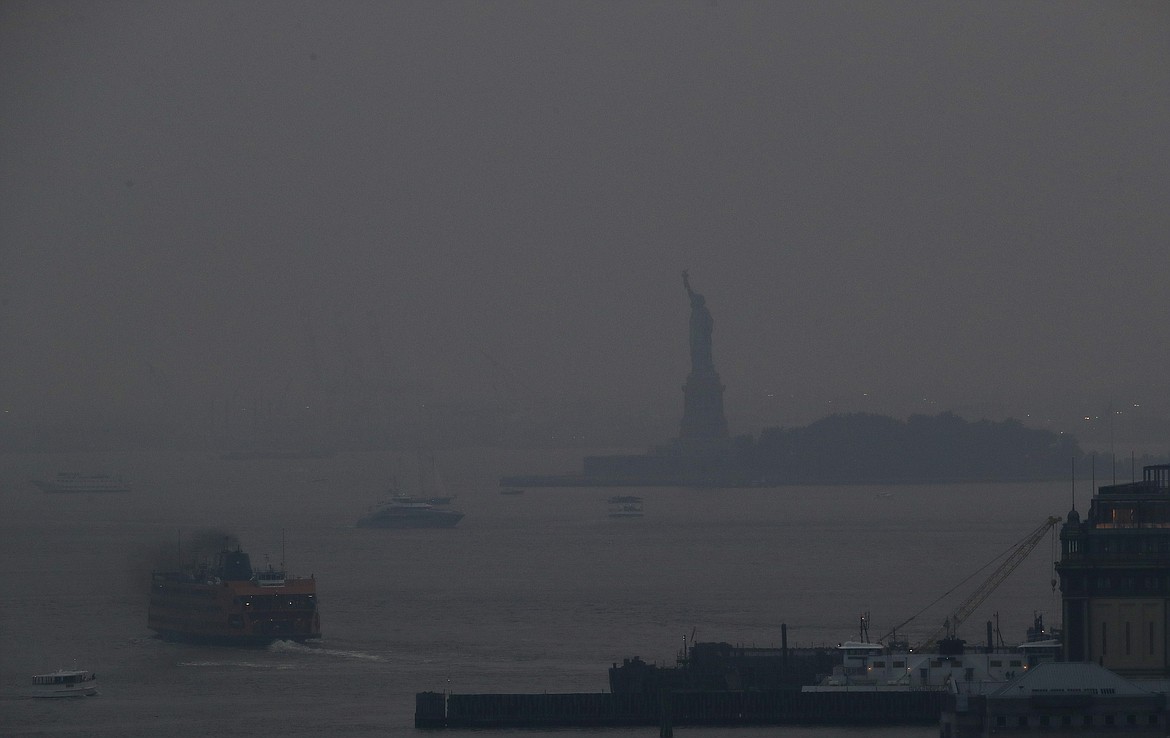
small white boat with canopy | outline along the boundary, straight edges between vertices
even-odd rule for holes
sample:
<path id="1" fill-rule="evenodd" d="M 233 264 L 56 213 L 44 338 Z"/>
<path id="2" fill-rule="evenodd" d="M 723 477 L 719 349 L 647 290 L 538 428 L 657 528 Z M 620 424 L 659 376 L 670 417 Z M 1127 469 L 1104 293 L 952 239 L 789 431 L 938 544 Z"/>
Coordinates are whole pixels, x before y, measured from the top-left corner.
<path id="1" fill-rule="evenodd" d="M 59 670 L 48 674 L 34 675 L 32 679 L 32 691 L 31 696 L 52 698 L 59 697 L 74 697 L 91 696 L 97 694 L 96 674 L 89 670 Z"/>

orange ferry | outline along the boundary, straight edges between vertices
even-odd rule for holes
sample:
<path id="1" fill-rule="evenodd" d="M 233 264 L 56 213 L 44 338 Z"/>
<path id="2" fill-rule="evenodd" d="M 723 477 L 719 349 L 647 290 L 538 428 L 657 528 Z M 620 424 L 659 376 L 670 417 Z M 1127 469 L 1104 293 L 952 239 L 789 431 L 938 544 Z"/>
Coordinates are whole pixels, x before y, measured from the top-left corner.
<path id="1" fill-rule="evenodd" d="M 201 566 L 179 571 L 156 572 L 152 574 L 148 626 L 165 639 L 221 643 L 229 645 L 266 645 L 277 640 L 304 641 L 321 637 L 317 603 L 315 578 L 293 577 L 270 566 L 264 571 L 253 571 L 248 553 L 237 549 L 219 551 L 213 566 Z"/>

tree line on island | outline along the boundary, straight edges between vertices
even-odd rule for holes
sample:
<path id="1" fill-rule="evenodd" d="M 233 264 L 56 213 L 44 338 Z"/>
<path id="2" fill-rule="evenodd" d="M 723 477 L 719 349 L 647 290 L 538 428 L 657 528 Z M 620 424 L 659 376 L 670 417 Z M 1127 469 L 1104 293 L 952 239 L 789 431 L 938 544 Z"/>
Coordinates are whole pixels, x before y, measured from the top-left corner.
<path id="1" fill-rule="evenodd" d="M 1024 481 L 1069 479 L 1074 467 L 1082 478 L 1089 473 L 1088 456 L 1071 435 L 1027 427 L 1016 419 L 968 421 L 948 411 L 935 416 L 913 415 L 905 420 L 869 413 L 831 415 L 804 427 L 764 429 L 756 441 L 745 435 L 735 440 L 741 468 L 749 468 L 758 479 L 774 483 L 927 482 L 958 481 Z M 1130 475 L 1131 458 L 1113 460 L 1106 455 L 1097 457 L 1098 476 L 1103 480 L 1108 469 L 1124 469 L 1127 482 Z M 1165 461 L 1144 456 L 1136 461 L 1139 479 L 1141 466 Z"/>

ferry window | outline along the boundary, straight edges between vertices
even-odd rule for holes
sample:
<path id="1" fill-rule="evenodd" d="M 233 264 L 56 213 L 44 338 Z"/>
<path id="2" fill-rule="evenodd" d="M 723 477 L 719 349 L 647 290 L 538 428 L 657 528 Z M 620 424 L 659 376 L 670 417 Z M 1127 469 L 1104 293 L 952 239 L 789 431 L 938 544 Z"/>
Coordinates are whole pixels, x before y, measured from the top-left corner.
<path id="1" fill-rule="evenodd" d="M 1050 723 L 1050 717 L 1047 715 L 1042 715 L 1039 719 L 1040 726 L 1045 728 L 1049 727 Z"/>
<path id="2" fill-rule="evenodd" d="M 875 660 L 872 665 L 876 668 L 885 668 L 885 663 L 886 662 L 882 661 Z"/>
<path id="3" fill-rule="evenodd" d="M 1017 722 L 1018 726 L 1024 728 L 1028 727 L 1028 723 L 1027 716 L 1022 715 L 1018 717 Z"/>
<path id="4" fill-rule="evenodd" d="M 1072 717 L 1069 715 L 1065 715 L 1061 717 L 1061 723 L 1062 727 L 1071 727 L 1072 723 Z"/>
<path id="5" fill-rule="evenodd" d="M 965 680 L 969 682 L 974 680 L 974 668 L 965 668 Z"/>
<path id="6" fill-rule="evenodd" d="M 1114 717 L 1111 713 L 1104 716 L 1104 724 L 1107 726 L 1113 726 L 1115 721 L 1114 722 Z"/>
<path id="7" fill-rule="evenodd" d="M 1014 660 L 1010 660 L 1009 665 L 1012 667 L 1019 667 L 1023 664 L 1021 660 L 1016 660 L 1012 659 Z"/>
<path id="8" fill-rule="evenodd" d="M 1093 717 L 1090 715 L 1083 715 L 1082 718 L 1082 725 L 1086 727 L 1091 727 L 1093 724 Z"/>
<path id="9" fill-rule="evenodd" d="M 1137 716 L 1132 714 L 1127 716 L 1127 724 L 1133 726 L 1137 726 Z"/>
<path id="10" fill-rule="evenodd" d="M 995 667 L 1002 667 L 1002 661 L 1000 660 L 991 660 L 990 662 L 990 666 L 994 668 Z"/>
<path id="11" fill-rule="evenodd" d="M 906 664 L 905 661 L 894 661 L 893 663 L 893 667 L 896 668 L 904 668 Z"/>
<path id="12" fill-rule="evenodd" d="M 1006 716 L 997 716 L 996 723 L 997 727 L 1002 728 L 1006 728 Z"/>

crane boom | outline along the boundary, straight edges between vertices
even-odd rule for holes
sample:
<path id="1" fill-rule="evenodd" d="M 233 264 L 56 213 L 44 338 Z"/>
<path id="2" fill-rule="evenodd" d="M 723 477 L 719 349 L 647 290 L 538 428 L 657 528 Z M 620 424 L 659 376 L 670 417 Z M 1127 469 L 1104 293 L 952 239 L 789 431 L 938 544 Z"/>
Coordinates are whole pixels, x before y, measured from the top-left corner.
<path id="1" fill-rule="evenodd" d="M 1025 537 L 1012 551 L 1009 555 L 952 613 L 944 622 L 942 627 L 928 638 L 920 649 L 929 650 L 944 636 L 953 637 L 957 628 L 998 586 L 1031 552 L 1052 527 L 1062 522 L 1060 517 L 1051 516 Z"/>

